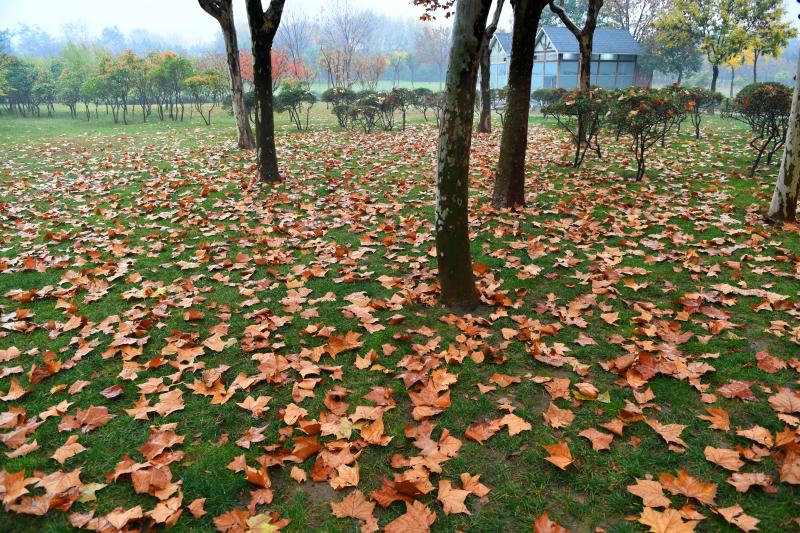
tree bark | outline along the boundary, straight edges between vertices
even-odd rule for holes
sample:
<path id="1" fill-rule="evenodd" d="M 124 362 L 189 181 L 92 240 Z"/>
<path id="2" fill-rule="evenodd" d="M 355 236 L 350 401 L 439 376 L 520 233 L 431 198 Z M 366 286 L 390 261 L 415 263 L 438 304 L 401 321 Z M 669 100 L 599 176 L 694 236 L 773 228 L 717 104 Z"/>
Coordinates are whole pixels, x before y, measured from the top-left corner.
<path id="1" fill-rule="evenodd" d="M 735 71 L 735 70 L 732 66 L 731 71 L 731 78 L 729 92 L 729 98 L 733 98 L 734 87 Z"/>
<path id="2" fill-rule="evenodd" d="M 252 149 L 257 146 L 248 120 L 244 100 L 244 94 L 240 67 L 238 46 L 232 4 L 232 0 L 198 0 L 201 7 L 209 14 L 217 20 L 220 25 L 226 49 L 228 71 L 231 94 L 231 105 L 237 127 L 237 146 L 242 149 Z"/>
<path id="3" fill-rule="evenodd" d="M 535 37 L 542 11 L 547 4 L 547 0 L 511 0 L 514 12 L 511 56 L 509 65 L 506 104 L 506 117 L 503 128 L 498 166 L 494 182 L 492 205 L 496 208 L 512 208 L 525 205 L 525 161 L 527 144 L 531 81 Z"/>
<path id="4" fill-rule="evenodd" d="M 274 128 L 271 54 L 273 41 L 279 25 L 285 0 L 271 0 L 267 11 L 263 12 L 261 0 L 246 0 L 246 5 L 251 36 L 254 60 L 255 114 L 257 157 L 259 177 L 260 181 L 272 183 L 281 181 L 278 167 Z"/>
<path id="5" fill-rule="evenodd" d="M 438 273 L 442 303 L 451 309 L 464 310 L 476 307 L 480 301 L 473 274 L 470 246 L 468 212 L 469 188 L 469 165 L 474 104 L 479 57 L 491 0 L 459 0 L 457 3 L 444 97 L 445 101 L 440 125 L 436 181 L 437 187 L 435 221 Z"/>
<path id="6" fill-rule="evenodd" d="M 490 95 L 491 87 L 490 73 L 491 57 L 490 45 L 492 38 L 496 31 L 503 6 L 505 0 L 498 0 L 491 23 L 487 26 L 481 48 L 480 69 L 480 99 L 481 107 L 477 130 L 480 133 L 491 133 L 491 99 Z"/>
<path id="7" fill-rule="evenodd" d="M 775 189 L 767 215 L 771 219 L 777 221 L 795 221 L 798 198 L 800 191 L 800 130 L 799 104 L 800 95 L 800 57 L 798 63 L 790 118 L 782 163 L 778 176 Z"/>

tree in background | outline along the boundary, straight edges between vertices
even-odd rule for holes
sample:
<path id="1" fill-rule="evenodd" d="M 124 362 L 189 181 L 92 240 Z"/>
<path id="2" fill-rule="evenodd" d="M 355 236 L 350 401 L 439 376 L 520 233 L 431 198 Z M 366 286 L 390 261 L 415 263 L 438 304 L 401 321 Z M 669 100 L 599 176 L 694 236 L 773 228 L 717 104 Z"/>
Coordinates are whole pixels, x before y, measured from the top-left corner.
<path id="1" fill-rule="evenodd" d="M 494 208 L 512 208 L 525 205 L 525 158 L 527 145 L 532 69 L 536 33 L 541 15 L 547 4 L 547 0 L 510 0 L 514 14 L 511 53 L 508 74 L 508 82 L 506 102 L 507 112 L 503 127 L 498 165 L 493 185 L 492 204 Z"/>
<path id="2" fill-rule="evenodd" d="M 408 61 L 409 53 L 403 50 L 397 50 L 392 52 L 388 56 L 388 60 L 392 70 L 392 79 L 393 87 L 397 87 L 400 81 L 400 72 L 404 64 Z"/>
<path id="3" fill-rule="evenodd" d="M 699 41 L 700 48 L 705 54 L 712 68 L 711 91 L 716 92 L 720 67 L 744 49 L 747 41 L 748 0 L 673 0 L 673 6 L 664 22 L 667 26 L 689 28 Z"/>
<path id="4" fill-rule="evenodd" d="M 368 11 L 357 11 L 348 0 L 331 0 L 325 15 L 322 19 L 319 28 L 318 44 L 320 48 L 321 58 L 321 65 L 329 73 L 329 83 L 336 87 L 351 87 L 356 80 L 356 61 L 359 54 L 364 52 L 374 29 L 374 15 Z"/>
<path id="5" fill-rule="evenodd" d="M 640 67 L 649 70 L 657 70 L 666 74 L 676 75 L 676 82 L 680 85 L 684 76 L 697 71 L 702 63 L 702 57 L 699 48 L 700 40 L 698 35 L 689 27 L 681 23 L 680 19 L 671 14 L 664 13 L 655 21 L 653 38 L 646 44 L 647 52 L 643 57 L 643 61 Z"/>
<path id="6" fill-rule="evenodd" d="M 384 54 L 370 54 L 368 56 L 358 59 L 355 66 L 355 74 L 356 78 L 363 88 L 367 90 L 373 91 L 377 90 L 378 83 L 381 77 L 389 65 L 389 61 Z"/>
<path id="7" fill-rule="evenodd" d="M 800 193 L 800 115 L 800 83 L 796 83 L 794 89 L 789 123 L 786 136 L 784 153 L 773 196 L 767 214 L 770 219 L 777 221 L 794 221 L 796 217 L 797 204 Z M 800 57 L 798 57 L 796 80 L 800 81 Z"/>
<path id="8" fill-rule="evenodd" d="M 491 22 L 487 25 L 484 35 L 481 49 L 480 66 L 480 112 L 477 129 L 478 133 L 491 133 L 491 76 L 490 67 L 491 56 L 490 43 L 497 29 L 505 0 L 497 0 Z"/>
<path id="9" fill-rule="evenodd" d="M 200 7 L 217 20 L 221 29 L 226 51 L 232 110 L 237 126 L 237 144 L 239 148 L 246 149 L 255 148 L 255 143 L 247 115 L 244 102 L 244 94 L 239 61 L 239 53 L 232 4 L 232 0 L 199 0 Z"/>
<path id="10" fill-rule="evenodd" d="M 448 57 L 450 53 L 451 32 L 450 27 L 426 25 L 422 29 L 416 38 L 415 49 L 415 55 L 420 62 L 433 64 L 438 66 L 440 90 L 442 85 L 444 67 L 447 65 Z"/>
<path id="11" fill-rule="evenodd" d="M 797 31 L 794 26 L 785 20 L 786 12 L 782 0 L 750 0 L 747 19 L 745 23 L 748 29 L 748 38 L 747 45 L 753 68 L 753 83 L 757 82 L 758 73 L 757 68 L 760 57 L 765 56 L 778 57 L 791 39 L 797 36 Z"/>
<path id="12" fill-rule="evenodd" d="M 552 1 L 549 4 L 550 9 L 557 15 L 563 23 L 573 34 L 578 42 L 580 51 L 579 72 L 579 88 L 583 91 L 589 91 L 591 83 L 591 62 L 594 34 L 598 21 L 599 13 L 604 4 L 604 0 L 589 0 L 585 20 L 583 27 L 579 29 L 565 10 L 558 6 Z"/>
<path id="13" fill-rule="evenodd" d="M 557 0 L 560 8 L 567 14 L 570 19 L 579 25 L 583 23 L 587 13 L 588 4 L 588 0 Z M 563 24 L 559 16 L 554 12 L 550 10 L 544 10 L 540 22 L 540 26 L 559 26 Z"/>
<path id="14" fill-rule="evenodd" d="M 641 43 L 647 43 L 651 41 L 655 32 L 655 22 L 669 5 L 669 0 L 607 0 L 605 12 L 605 22 L 612 27 L 627 29 L 636 40 Z"/>
<path id="15" fill-rule="evenodd" d="M 275 143 L 272 79 L 272 47 L 280 22 L 285 0 L 271 0 L 267 11 L 263 10 L 261 0 L 247 0 L 246 5 L 252 42 L 255 107 L 256 141 L 259 180 L 263 182 L 279 182 L 281 178 L 279 173 Z"/>
<path id="16" fill-rule="evenodd" d="M 276 35 L 276 48 L 286 51 L 288 58 L 291 63 L 305 66 L 305 54 L 312 44 L 313 34 L 313 29 L 306 16 L 287 12 L 284 16 L 278 32 Z"/>
<path id="17" fill-rule="evenodd" d="M 206 125 L 211 125 L 211 115 L 213 110 L 218 104 L 225 89 L 225 80 L 221 74 L 212 70 L 208 70 L 185 79 L 183 83 L 192 98 L 194 107 L 203 120 Z M 204 106 L 210 104 L 208 108 Z"/>
<path id="18" fill-rule="evenodd" d="M 438 274 L 441 290 L 441 300 L 446 306 L 456 309 L 470 309 L 478 305 L 480 301 L 473 274 L 469 234 L 469 163 L 478 65 L 483 37 L 492 0 L 461 0 L 457 3 L 453 32 L 453 40 L 449 59 L 437 159 L 435 222 Z"/>

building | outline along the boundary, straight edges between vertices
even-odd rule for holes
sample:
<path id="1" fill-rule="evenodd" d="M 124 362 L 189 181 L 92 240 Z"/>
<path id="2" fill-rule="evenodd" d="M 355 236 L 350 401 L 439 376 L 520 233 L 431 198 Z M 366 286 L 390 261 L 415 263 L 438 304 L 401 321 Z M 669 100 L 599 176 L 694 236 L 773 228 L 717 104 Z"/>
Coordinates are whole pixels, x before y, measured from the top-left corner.
<path id="1" fill-rule="evenodd" d="M 538 30 L 535 47 L 532 80 L 532 90 L 543 88 L 556 88 L 573 89 L 577 87 L 579 74 L 579 45 L 573 34 L 566 27 L 546 26 Z M 609 89 L 629 87 L 639 82 L 638 59 L 642 52 L 640 46 L 626 29 L 597 28 L 594 35 L 591 74 L 591 85 Z M 492 88 L 501 88 L 507 85 L 511 48 L 511 34 L 497 32 L 490 43 L 491 57 L 490 62 L 491 84 Z"/>

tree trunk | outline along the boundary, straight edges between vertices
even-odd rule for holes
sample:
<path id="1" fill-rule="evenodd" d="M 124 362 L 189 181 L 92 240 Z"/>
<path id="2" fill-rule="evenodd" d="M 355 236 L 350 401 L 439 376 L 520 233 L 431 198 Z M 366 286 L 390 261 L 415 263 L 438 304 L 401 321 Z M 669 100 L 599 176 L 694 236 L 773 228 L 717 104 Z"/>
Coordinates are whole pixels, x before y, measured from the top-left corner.
<path id="1" fill-rule="evenodd" d="M 800 130 L 799 118 L 800 83 L 800 58 L 798 58 L 797 73 L 795 79 L 795 85 L 789 125 L 788 127 L 783 159 L 776 183 L 775 189 L 767 215 L 771 219 L 778 221 L 794 221 L 796 217 L 797 202 L 800 191 Z"/>
<path id="2" fill-rule="evenodd" d="M 491 98 L 490 94 L 491 88 L 490 81 L 491 83 L 490 75 L 491 55 L 490 44 L 499 23 L 499 19 L 503 8 L 504 0 L 498 0 L 491 23 L 487 26 L 484 36 L 481 48 L 480 65 L 480 101 L 481 105 L 480 114 L 477 131 L 480 133 L 491 133 Z"/>
<path id="3" fill-rule="evenodd" d="M 261 0 L 247 0 L 246 4 L 251 35 L 254 60 L 255 112 L 257 156 L 259 177 L 260 181 L 270 183 L 279 182 L 281 179 L 278 168 L 274 128 L 271 54 L 272 44 L 279 25 L 285 0 L 271 0 L 267 12 L 262 11 Z"/>
<path id="4" fill-rule="evenodd" d="M 480 114 L 477 129 L 477 133 L 491 133 L 491 128 L 490 73 L 490 51 L 488 43 L 490 41 L 485 37 L 481 48 L 480 69 Z"/>
<path id="5" fill-rule="evenodd" d="M 511 208 L 525 205 L 525 160 L 526 156 L 532 68 L 535 36 L 542 11 L 547 4 L 546 0 L 517 0 L 511 3 L 514 10 L 512 49 L 508 73 L 508 88 L 506 102 L 506 117 L 503 128 L 498 166 L 494 182 L 492 205 L 496 208 Z"/>
<path id="6" fill-rule="evenodd" d="M 563 8 L 556 6 L 553 0 L 549 2 L 550 10 L 557 15 L 575 37 L 579 44 L 580 55 L 579 70 L 580 75 L 579 82 L 579 87 L 582 92 L 589 92 L 591 84 L 591 59 L 594 33 L 597 25 L 599 12 L 602 8 L 604 4 L 604 0 L 588 0 L 586 19 L 583 28 L 579 29 L 566 13 Z"/>
<path id="7" fill-rule="evenodd" d="M 715 65 L 716 66 L 712 66 L 712 74 L 711 87 L 710 89 L 712 93 L 716 92 L 717 88 L 717 83 L 719 75 L 719 67 Z"/>
<path id="8" fill-rule="evenodd" d="M 445 102 L 441 121 L 437 165 L 437 187 L 435 221 L 438 273 L 441 290 L 441 301 L 447 307 L 461 310 L 472 309 L 481 302 L 474 280 L 470 247 L 468 214 L 469 194 L 469 165 L 476 82 L 480 51 L 491 0 L 459 0 L 457 4 L 444 98 Z"/>
<path id="9" fill-rule="evenodd" d="M 681 86 L 683 74 L 683 69 L 680 69 L 678 72 L 677 84 Z"/>
<path id="10" fill-rule="evenodd" d="M 753 65 L 753 83 L 757 83 L 757 66 L 759 58 L 760 53 L 759 50 L 754 50 Z"/>
<path id="11" fill-rule="evenodd" d="M 731 76 L 729 94 L 729 98 L 733 98 L 734 88 L 735 69 L 732 66 L 731 71 Z"/>
<path id="12" fill-rule="evenodd" d="M 244 94 L 240 68 L 239 53 L 232 4 L 232 0 L 199 0 L 200 6 L 219 22 L 225 43 L 227 59 L 229 80 L 231 93 L 231 105 L 237 127 L 237 146 L 242 149 L 253 149 L 256 145 L 249 122 L 244 102 Z"/>

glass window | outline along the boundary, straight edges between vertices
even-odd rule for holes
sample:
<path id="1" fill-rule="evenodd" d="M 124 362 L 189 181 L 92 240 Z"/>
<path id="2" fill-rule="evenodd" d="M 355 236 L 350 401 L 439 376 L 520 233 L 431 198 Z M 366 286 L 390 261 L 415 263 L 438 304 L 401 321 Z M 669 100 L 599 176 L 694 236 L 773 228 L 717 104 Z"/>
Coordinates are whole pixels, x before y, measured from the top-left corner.
<path id="1" fill-rule="evenodd" d="M 573 61 L 571 60 L 578 60 L 580 56 L 579 54 L 573 53 L 565 53 L 560 55 L 563 60 Z"/>
<path id="2" fill-rule="evenodd" d="M 603 75 L 616 75 L 616 67 L 617 63 L 614 61 L 601 61 L 599 64 L 598 74 Z"/>
<path id="3" fill-rule="evenodd" d="M 615 86 L 615 81 L 616 75 L 600 75 L 598 77 L 596 85 L 602 88 L 607 89 L 613 89 Z"/>
<path id="4" fill-rule="evenodd" d="M 561 88 L 568 89 L 575 89 L 578 84 L 578 75 L 566 75 L 562 74 L 560 78 L 560 84 Z"/>
<path id="5" fill-rule="evenodd" d="M 579 70 L 579 63 L 576 61 L 563 61 L 560 65 L 560 71 L 562 76 L 567 75 L 574 75 L 578 74 Z"/>
<path id="6" fill-rule="evenodd" d="M 633 85 L 633 75 L 620 75 L 617 79 L 617 88 L 625 88 L 629 87 Z"/>
<path id="7" fill-rule="evenodd" d="M 635 61 L 637 56 L 633 55 L 626 55 L 622 54 L 617 57 L 621 61 Z"/>
<path id="8" fill-rule="evenodd" d="M 618 58 L 616 54 L 612 54 L 604 53 L 605 54 L 600 54 L 600 60 L 603 61 L 614 61 Z"/>
<path id="9" fill-rule="evenodd" d="M 634 67 L 635 63 L 631 62 L 620 62 L 619 64 L 618 73 L 622 75 L 632 75 L 634 71 Z"/>
<path id="10" fill-rule="evenodd" d="M 550 76 L 546 75 L 544 77 L 544 82 L 543 84 L 544 88 L 552 89 L 557 87 L 557 76 L 553 75 Z"/>
<path id="11" fill-rule="evenodd" d="M 541 75 L 537 75 L 532 77 L 532 83 L 531 85 L 533 90 L 543 88 L 543 78 Z"/>
<path id="12" fill-rule="evenodd" d="M 550 61 L 543 63 L 544 65 L 544 71 L 545 75 L 555 75 L 557 72 L 558 67 L 558 63 L 555 61 Z"/>
<path id="13" fill-rule="evenodd" d="M 539 75 L 543 74 L 544 70 L 544 63 L 540 61 L 535 61 L 533 65 L 533 71 L 532 71 L 534 75 Z"/>
<path id="14" fill-rule="evenodd" d="M 596 61 L 592 61 L 591 66 L 591 71 L 593 75 L 597 73 L 599 69 L 599 63 Z"/>

